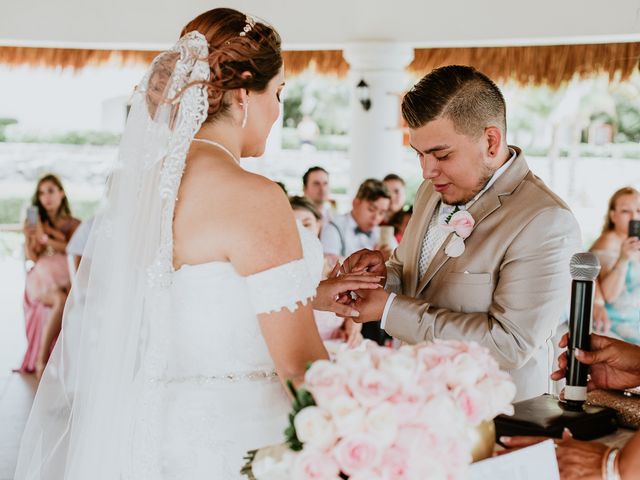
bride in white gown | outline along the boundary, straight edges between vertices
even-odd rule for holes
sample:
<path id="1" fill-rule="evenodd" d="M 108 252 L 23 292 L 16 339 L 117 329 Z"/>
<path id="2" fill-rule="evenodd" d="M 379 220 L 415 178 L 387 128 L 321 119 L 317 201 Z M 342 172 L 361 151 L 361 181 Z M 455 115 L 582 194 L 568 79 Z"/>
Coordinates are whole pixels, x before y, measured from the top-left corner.
<path id="1" fill-rule="evenodd" d="M 372 277 L 333 278 L 319 285 L 323 255 L 317 239 L 295 224 L 289 204 L 279 187 L 265 178 L 242 170 L 238 158 L 262 155 L 268 133 L 279 114 L 279 99 L 284 84 L 279 35 L 270 27 L 231 9 L 216 9 L 200 15 L 184 28 L 181 39 L 172 49 L 158 56 L 136 91 L 104 210 L 98 215 L 64 316 L 63 331 L 41 382 L 21 446 L 15 479 L 131 480 L 162 479 L 206 480 L 238 478 L 244 452 L 251 448 L 281 442 L 290 404 L 283 381 L 301 382 L 307 363 L 327 356 L 313 321 L 312 307 L 354 315 L 349 306 L 335 302 L 338 294 L 350 289 L 378 287 Z"/>

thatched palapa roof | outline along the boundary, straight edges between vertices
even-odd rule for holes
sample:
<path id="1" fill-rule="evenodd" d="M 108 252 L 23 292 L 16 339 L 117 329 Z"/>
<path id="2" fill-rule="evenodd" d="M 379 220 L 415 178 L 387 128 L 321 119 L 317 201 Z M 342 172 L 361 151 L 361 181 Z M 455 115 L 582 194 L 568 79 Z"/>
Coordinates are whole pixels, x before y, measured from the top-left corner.
<path id="1" fill-rule="evenodd" d="M 605 73 L 611 78 L 627 79 L 637 67 L 640 56 L 640 42 L 624 43 L 539 46 L 447 48 L 415 49 L 415 57 L 408 70 L 417 75 L 422 75 L 437 67 L 449 64 L 471 64 L 497 81 L 514 80 L 520 83 L 546 84 L 555 87 L 578 75 L 584 77 Z M 0 47 L 0 64 L 15 66 L 27 65 L 44 67 L 81 69 L 87 66 L 100 65 L 108 62 L 149 64 L 158 52 L 137 50 L 106 50 L 16 47 Z M 284 59 L 288 75 L 295 75 L 311 68 L 321 74 L 345 76 L 350 67 L 344 59 L 341 50 L 309 50 L 305 51 L 284 51 Z"/>
<path id="2" fill-rule="evenodd" d="M 640 42 L 627 43 L 505 47 L 455 48 L 416 49 L 414 61 L 409 67 L 409 71 L 422 75 L 440 66 L 455 64 L 472 65 L 493 79 L 499 81 L 514 80 L 521 84 L 544 84 L 555 87 L 572 79 L 576 74 L 581 77 L 587 77 L 599 74 L 607 74 L 611 80 L 619 76 L 620 81 L 627 79 L 637 67 L 640 56 Z"/>

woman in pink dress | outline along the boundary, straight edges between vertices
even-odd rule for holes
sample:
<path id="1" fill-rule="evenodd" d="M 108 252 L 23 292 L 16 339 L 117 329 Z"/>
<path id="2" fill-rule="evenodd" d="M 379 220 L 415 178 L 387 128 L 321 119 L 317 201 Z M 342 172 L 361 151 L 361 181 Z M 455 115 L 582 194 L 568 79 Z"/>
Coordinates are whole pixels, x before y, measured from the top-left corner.
<path id="1" fill-rule="evenodd" d="M 24 227 L 26 258 L 34 262 L 34 266 L 27 272 L 24 300 L 25 318 L 28 346 L 20 371 L 24 373 L 34 373 L 40 378 L 61 328 L 62 315 L 70 284 L 70 279 L 65 250 L 68 242 L 80 222 L 72 216 L 67 198 L 60 180 L 54 175 L 49 174 L 39 180 L 32 201 L 32 206 L 37 207 L 38 215 L 33 223 L 28 217 Z"/>

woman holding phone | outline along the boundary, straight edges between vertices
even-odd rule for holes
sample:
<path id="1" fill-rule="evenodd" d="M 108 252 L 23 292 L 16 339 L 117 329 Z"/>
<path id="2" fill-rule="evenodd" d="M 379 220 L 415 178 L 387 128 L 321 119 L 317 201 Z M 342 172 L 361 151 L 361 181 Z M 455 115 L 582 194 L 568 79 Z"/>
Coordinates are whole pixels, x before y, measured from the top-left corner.
<path id="1" fill-rule="evenodd" d="M 60 331 L 63 310 L 70 283 L 65 250 L 68 242 L 80 222 L 72 216 L 68 201 L 61 182 L 55 175 L 47 174 L 39 180 L 32 200 L 32 204 L 28 209 L 24 227 L 25 241 L 25 257 L 35 265 L 27 272 L 24 301 L 28 346 L 20 371 L 26 373 L 35 372 L 39 379 L 48 359 L 53 345 Z"/>
<path id="2" fill-rule="evenodd" d="M 610 200 L 602 233 L 590 249 L 600 258 L 601 270 L 598 279 L 606 310 L 611 323 L 611 334 L 631 343 L 640 344 L 640 241 L 637 223 L 640 219 L 640 192 L 628 186 L 615 192 Z"/>

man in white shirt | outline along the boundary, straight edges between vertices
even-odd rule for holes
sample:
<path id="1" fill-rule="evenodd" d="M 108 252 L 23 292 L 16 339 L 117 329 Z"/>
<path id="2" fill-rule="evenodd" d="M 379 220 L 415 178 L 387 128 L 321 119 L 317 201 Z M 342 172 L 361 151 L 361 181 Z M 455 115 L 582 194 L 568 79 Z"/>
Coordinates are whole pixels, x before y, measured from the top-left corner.
<path id="1" fill-rule="evenodd" d="M 329 222 L 336 213 L 336 209 L 335 205 L 329 198 L 330 189 L 329 184 L 329 174 L 325 169 L 319 166 L 315 166 L 308 169 L 303 176 L 303 195 L 310 200 L 322 215 L 322 223 L 325 224 Z"/>
<path id="2" fill-rule="evenodd" d="M 326 257 L 333 257 L 336 261 L 340 258 L 344 258 L 359 250 L 364 249 L 377 250 L 384 259 L 389 258 L 397 243 L 392 234 L 393 227 L 383 227 L 391 230 L 384 240 L 385 244 L 382 244 L 380 224 L 384 219 L 390 204 L 390 194 L 382 182 L 375 179 L 368 179 L 361 184 L 353 201 L 353 207 L 351 212 L 336 217 L 330 222 L 324 225 L 320 236 Z M 381 343 L 385 342 L 386 337 L 380 326 L 380 322 L 372 322 L 363 326 L 362 331 L 363 337 Z"/>
<path id="3" fill-rule="evenodd" d="M 390 257 L 392 250 L 398 245 L 394 238 L 386 239 L 386 244 L 382 246 L 380 236 L 380 225 L 384 219 L 390 205 L 390 194 L 382 182 L 375 179 L 368 179 L 361 184 L 353 201 L 351 212 L 337 216 L 323 226 L 320 237 L 325 254 L 337 257 L 344 258 L 363 248 L 380 250 L 386 259 Z"/>
<path id="4" fill-rule="evenodd" d="M 395 337 L 410 343 L 436 339 L 474 341 L 489 349 L 502 368 L 511 373 L 517 388 L 517 401 L 550 391 L 549 376 L 554 361 L 552 340 L 570 297 L 569 261 L 572 254 L 581 249 L 580 231 L 575 218 L 565 203 L 529 170 L 521 149 L 506 144 L 506 109 L 501 92 L 489 78 L 471 67 L 448 66 L 434 70 L 423 78 L 403 99 L 402 113 L 409 126 L 410 142 L 421 163 L 424 181 L 417 193 L 413 215 L 399 246 L 386 264 L 378 252 L 361 251 L 348 258 L 342 267 L 345 272 L 369 271 L 386 277 L 385 290 L 358 293 L 362 296 L 354 305 L 361 315 L 355 321 L 367 322 L 382 319 L 382 328 Z M 466 211 L 457 218 L 466 218 L 467 226 L 454 233 L 444 227 L 455 211 Z"/>

